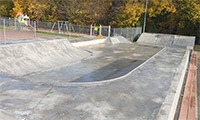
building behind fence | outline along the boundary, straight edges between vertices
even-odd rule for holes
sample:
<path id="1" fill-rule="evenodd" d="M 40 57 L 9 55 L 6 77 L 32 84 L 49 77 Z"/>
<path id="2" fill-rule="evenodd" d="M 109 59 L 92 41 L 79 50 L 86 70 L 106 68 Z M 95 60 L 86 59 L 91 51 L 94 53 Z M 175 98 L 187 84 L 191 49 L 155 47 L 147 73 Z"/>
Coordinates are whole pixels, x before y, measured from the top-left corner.
<path id="1" fill-rule="evenodd" d="M 7 33 L 11 31 L 26 32 L 31 32 L 36 35 L 32 38 L 36 38 L 40 31 L 44 33 L 49 33 L 49 32 L 53 33 L 66 34 L 70 36 L 71 35 L 82 36 L 86 36 L 90 37 L 99 35 L 100 34 L 104 36 L 110 37 L 115 36 L 122 36 L 126 38 L 131 41 L 139 34 L 141 34 L 142 30 L 142 27 L 132 28 L 112 28 L 108 26 L 93 26 L 95 25 L 88 26 L 80 25 L 76 25 L 69 23 L 66 21 L 48 22 L 43 22 L 37 21 L 39 22 L 30 21 L 29 25 L 27 25 L 20 23 L 15 19 L 11 18 L 0 18 L 0 22 L 1 32 L 5 32 L 6 33 L 0 34 L 2 37 L 2 35 L 6 36 Z M 5 37 L 2 39 L 6 39 L 6 37 Z"/>

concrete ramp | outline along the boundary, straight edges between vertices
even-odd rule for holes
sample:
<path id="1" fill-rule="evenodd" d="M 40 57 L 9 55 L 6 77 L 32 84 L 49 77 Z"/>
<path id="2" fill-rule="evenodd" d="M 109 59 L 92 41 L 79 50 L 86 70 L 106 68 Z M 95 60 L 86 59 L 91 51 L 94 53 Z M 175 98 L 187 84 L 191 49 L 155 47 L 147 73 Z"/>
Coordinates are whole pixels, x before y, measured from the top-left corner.
<path id="1" fill-rule="evenodd" d="M 131 42 L 122 36 L 116 36 L 114 37 L 108 38 L 107 41 L 112 43 L 112 44 L 125 43 L 131 44 Z"/>
<path id="2" fill-rule="evenodd" d="M 18 76 L 21 76 L 33 73 L 33 72 L 37 72 L 49 69 L 58 67 L 65 66 L 70 63 L 80 60 L 90 55 L 88 52 L 78 49 L 71 45 L 71 44 L 68 40 L 64 39 L 56 39 L 58 40 L 38 41 L 26 43 L 14 44 L 1 45 L 0 48 L 0 72 L 1 72 Z"/>
<path id="3" fill-rule="evenodd" d="M 137 42 L 139 44 L 151 45 L 160 46 L 175 46 L 184 47 L 188 48 L 193 49 L 195 41 L 195 37 L 193 36 L 184 36 L 176 35 L 164 34 L 160 34 L 146 33 L 142 33 Z"/>

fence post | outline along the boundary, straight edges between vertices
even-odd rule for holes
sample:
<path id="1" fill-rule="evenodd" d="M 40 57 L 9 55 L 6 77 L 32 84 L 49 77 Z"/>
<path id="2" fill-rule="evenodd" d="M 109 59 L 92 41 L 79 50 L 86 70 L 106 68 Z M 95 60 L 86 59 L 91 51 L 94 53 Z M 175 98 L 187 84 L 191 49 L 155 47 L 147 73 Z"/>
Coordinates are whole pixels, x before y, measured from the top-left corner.
<path id="1" fill-rule="evenodd" d="M 15 24 L 15 30 L 17 30 L 16 24 L 16 20 L 18 19 L 14 18 Z"/>
<path id="2" fill-rule="evenodd" d="M 114 27 L 113 36 L 115 36 L 115 29 Z"/>
<path id="3" fill-rule="evenodd" d="M 92 37 L 92 25 L 91 23 L 90 32 L 90 37 Z"/>
<path id="4" fill-rule="evenodd" d="M 70 41 L 71 33 L 71 23 L 69 23 L 69 39 Z"/>
<path id="5" fill-rule="evenodd" d="M 36 21 L 36 29 L 38 32 L 38 28 L 39 24 L 38 26 L 38 21 Z"/>
<path id="6" fill-rule="evenodd" d="M 6 40 L 6 35 L 5 22 L 5 18 L 3 21 L 4 28 L 3 26 L 4 34 L 4 43 Z"/>
<path id="7" fill-rule="evenodd" d="M 110 39 L 110 36 L 111 26 L 109 26 L 108 32 L 108 36 Z"/>
<path id="8" fill-rule="evenodd" d="M 132 28 L 131 35 L 131 41 L 133 41 L 134 37 L 134 32 L 133 34 L 134 28 Z"/>
<path id="9" fill-rule="evenodd" d="M 79 25 L 79 35 L 80 37 L 80 33 L 81 25 Z"/>
<path id="10" fill-rule="evenodd" d="M 8 28 L 10 25 L 10 18 L 9 16 L 8 23 Z"/>
<path id="11" fill-rule="evenodd" d="M 100 24 L 99 35 L 101 35 L 102 31 L 102 26 Z"/>
<path id="12" fill-rule="evenodd" d="M 58 30 L 60 34 L 60 25 L 58 20 Z"/>
<path id="13" fill-rule="evenodd" d="M 126 37 L 128 40 L 128 28 L 126 28 Z"/>
<path id="14" fill-rule="evenodd" d="M 122 33 L 122 27 L 121 30 L 121 36 L 123 36 Z"/>
<path id="15" fill-rule="evenodd" d="M 34 39 L 36 39 L 36 21 L 34 21 Z"/>

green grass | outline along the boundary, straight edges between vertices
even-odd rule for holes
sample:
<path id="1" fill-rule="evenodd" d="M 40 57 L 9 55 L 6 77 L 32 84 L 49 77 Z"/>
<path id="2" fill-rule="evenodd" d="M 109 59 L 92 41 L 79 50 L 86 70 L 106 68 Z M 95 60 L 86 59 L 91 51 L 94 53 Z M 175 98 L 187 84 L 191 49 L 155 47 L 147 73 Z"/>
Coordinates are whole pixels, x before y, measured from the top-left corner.
<path id="1" fill-rule="evenodd" d="M 77 38 L 82 36 L 76 35 L 71 35 L 67 34 L 55 33 L 47 32 L 41 31 L 37 31 L 37 33 L 47 34 L 52 35 L 61 36 L 70 37 L 68 36 L 73 37 L 77 37 Z"/>
<path id="2" fill-rule="evenodd" d="M 10 28 L 6 27 L 5 29 L 8 30 L 13 30 Z M 3 26 L 0 26 L 0 29 L 4 29 L 4 28 Z"/>
<path id="3" fill-rule="evenodd" d="M 200 52 L 200 45 L 195 45 L 194 47 L 194 51 Z"/>

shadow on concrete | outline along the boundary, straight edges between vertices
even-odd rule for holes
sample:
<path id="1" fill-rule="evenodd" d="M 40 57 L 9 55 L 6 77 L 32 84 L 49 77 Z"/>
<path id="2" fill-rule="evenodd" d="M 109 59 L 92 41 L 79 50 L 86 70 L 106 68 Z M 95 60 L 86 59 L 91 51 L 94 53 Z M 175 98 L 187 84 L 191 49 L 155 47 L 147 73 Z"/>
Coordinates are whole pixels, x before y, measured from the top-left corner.
<path id="1" fill-rule="evenodd" d="M 85 75 L 80 78 L 77 79 L 71 82 L 91 82 L 98 81 L 107 80 L 119 77 L 124 75 L 128 73 L 135 68 L 144 62 L 144 60 L 135 60 L 124 58 L 117 60 L 112 63 L 101 68 L 96 70 L 96 71 L 90 73 Z"/>

